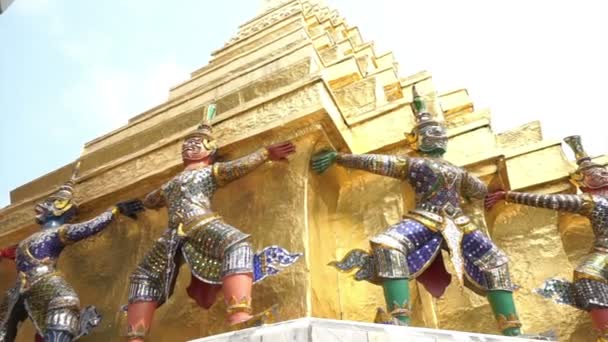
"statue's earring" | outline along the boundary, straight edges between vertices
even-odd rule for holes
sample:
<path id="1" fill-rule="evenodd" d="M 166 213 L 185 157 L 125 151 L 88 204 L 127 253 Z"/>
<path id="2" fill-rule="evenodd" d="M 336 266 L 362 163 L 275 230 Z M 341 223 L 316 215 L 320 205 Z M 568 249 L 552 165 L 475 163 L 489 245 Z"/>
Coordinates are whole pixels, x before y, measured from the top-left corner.
<path id="1" fill-rule="evenodd" d="M 214 140 L 204 139 L 203 142 L 203 146 L 209 151 L 215 150 L 217 149 L 217 145 L 215 141 Z"/>
<path id="2" fill-rule="evenodd" d="M 415 147 L 418 139 L 418 136 L 416 132 L 412 132 L 405 134 L 407 144 L 412 147 Z"/>

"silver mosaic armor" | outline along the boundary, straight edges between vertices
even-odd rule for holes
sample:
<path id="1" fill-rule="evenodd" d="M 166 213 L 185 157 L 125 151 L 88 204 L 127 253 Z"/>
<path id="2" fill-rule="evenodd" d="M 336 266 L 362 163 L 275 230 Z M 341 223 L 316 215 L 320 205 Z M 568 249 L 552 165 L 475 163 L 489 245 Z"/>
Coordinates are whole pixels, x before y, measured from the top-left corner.
<path id="1" fill-rule="evenodd" d="M 189 266 L 193 275 L 203 282 L 210 284 L 221 284 L 223 277 L 233 274 L 253 273 L 253 254 L 249 241 L 249 235 L 225 223 L 211 208 L 211 198 L 218 187 L 243 176 L 267 160 L 266 148 L 245 157 L 226 163 L 218 163 L 198 169 L 183 171 L 156 191 L 146 197 L 144 204 L 149 208 L 167 207 L 169 216 L 169 228 L 154 244 L 130 278 L 129 303 L 155 301 L 160 305 L 171 295 L 178 265 L 178 252 L 182 253 L 183 259 Z"/>
<path id="2" fill-rule="evenodd" d="M 485 184 L 465 170 L 438 158 L 416 158 L 404 156 L 338 154 L 337 163 L 346 167 L 360 169 L 409 182 L 415 192 L 416 207 L 407 214 L 404 220 L 390 227 L 384 232 L 370 239 L 372 253 L 367 257 L 360 251 L 346 256 L 337 266 L 342 269 L 359 267 L 358 279 L 391 278 L 418 278 L 439 255 L 442 247 L 447 247 L 458 278 L 462 282 L 474 285 L 476 292 L 481 293 L 488 290 L 503 290 L 510 291 L 514 289 L 508 270 L 508 258 L 463 212 L 460 206 L 461 198 L 483 199 L 487 192 Z"/>
<path id="3" fill-rule="evenodd" d="M 26 312 L 40 336 L 46 336 L 49 331 L 66 332 L 74 339 L 87 334 L 91 328 L 95 327 L 99 322 L 100 318 L 93 307 L 88 307 L 81 311 L 78 297 L 74 290 L 55 268 L 59 256 L 64 247 L 98 233 L 112 222 L 114 214 L 111 209 L 93 219 L 82 223 L 68 224 L 53 228 L 45 228 L 41 231 L 32 235 L 21 242 L 16 251 L 16 261 L 19 278 L 17 285 L 7 293 L 5 303 L 0 308 L 0 335 L 5 334 L 8 338 L 0 340 L 4 342 L 13 341 L 9 337 L 15 327 L 15 316 L 21 316 L 20 312 Z M 85 317 L 86 322 L 80 318 Z"/>
<path id="4" fill-rule="evenodd" d="M 506 196 L 507 202 L 579 214 L 589 218 L 595 237 L 594 245 L 592 250 L 574 270 L 574 284 L 561 283 L 555 280 L 547 282 L 542 293 L 550 293 L 552 288 L 563 287 L 571 287 L 571 291 L 560 290 L 561 296 L 572 296 L 568 298 L 561 298 L 560 301 L 569 303 L 586 310 L 598 307 L 608 308 L 608 198 L 604 196 L 585 194 L 581 195 L 551 194 L 546 195 L 515 192 L 508 192 Z"/>

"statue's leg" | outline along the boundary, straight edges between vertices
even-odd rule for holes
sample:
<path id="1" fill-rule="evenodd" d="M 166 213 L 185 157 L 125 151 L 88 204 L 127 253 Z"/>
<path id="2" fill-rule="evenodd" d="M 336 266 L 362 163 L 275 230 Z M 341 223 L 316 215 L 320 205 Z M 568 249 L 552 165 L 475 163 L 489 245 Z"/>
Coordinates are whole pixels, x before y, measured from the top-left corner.
<path id="1" fill-rule="evenodd" d="M 47 329 L 45 333 L 44 340 L 46 342 L 71 342 L 74 337 L 78 332 L 79 326 L 79 312 L 76 306 L 66 307 L 49 310 L 47 314 Z M 53 303 L 57 300 L 61 301 L 61 297 L 52 301 L 50 307 L 53 307 Z"/>
<path id="2" fill-rule="evenodd" d="M 501 332 L 507 336 L 517 336 L 521 335 L 521 324 L 518 318 L 515 303 L 513 297 L 513 291 L 514 287 L 511 281 L 508 265 L 508 256 L 501 250 L 484 234 L 478 230 L 474 230 L 464 235 L 462 243 L 463 251 L 465 258 L 465 269 L 470 279 L 474 281 L 479 288 L 487 290 L 487 297 Z"/>
<path id="3" fill-rule="evenodd" d="M 519 321 L 513 297 L 513 293 L 509 291 L 499 290 L 489 290 L 487 296 L 495 317 L 497 320 L 502 333 L 506 336 L 517 336 L 521 335 L 521 324 Z"/>
<path id="4" fill-rule="evenodd" d="M 370 241 L 372 249 L 374 267 L 376 275 L 381 281 L 388 312 L 391 317 L 398 320 L 400 325 L 408 325 L 410 322 L 410 304 L 409 281 L 410 272 L 408 267 L 406 254 L 407 250 L 395 237 L 406 238 L 397 234 L 395 227 L 391 227 L 386 232 L 374 237 Z M 375 322 L 388 323 L 386 319 L 380 319 L 377 317 Z"/>
<path id="5" fill-rule="evenodd" d="M 433 231 L 417 220 L 407 218 L 402 221 L 390 227 L 384 232 L 370 239 L 372 251 L 375 274 L 381 281 L 389 314 L 402 325 L 406 325 L 410 323 L 411 304 L 410 300 L 409 283 L 412 274 L 429 266 L 433 261 L 440 247 L 440 240 Z M 414 255 L 411 265 L 408 260 L 410 255 Z"/>
<path id="6" fill-rule="evenodd" d="M 127 341 L 143 342 L 148 334 L 150 330 L 155 312 L 162 297 L 163 291 L 162 281 L 158 279 L 151 277 L 144 271 L 145 264 L 142 263 L 134 273 L 130 277 L 128 302 L 127 311 Z"/>
<path id="7" fill-rule="evenodd" d="M 599 308 L 590 310 L 591 319 L 593 324 L 593 328 L 598 332 L 598 342 L 608 342 L 608 308 Z"/>
<path id="8" fill-rule="evenodd" d="M 166 287 L 171 286 L 170 283 L 175 280 L 176 274 L 176 270 L 179 266 L 170 262 L 170 259 L 175 259 L 175 255 L 171 246 L 175 243 L 173 231 L 167 230 L 153 245 L 138 265 L 135 271 L 130 275 L 129 282 L 129 288 L 127 312 L 127 340 L 137 342 L 143 342 L 149 333 L 152 324 L 155 311 L 166 299 L 170 292 Z"/>
<path id="9" fill-rule="evenodd" d="M 186 290 L 189 296 L 196 301 L 199 306 L 207 310 L 211 308 L 216 301 L 218 293 L 220 292 L 222 287 L 219 285 L 209 284 L 201 281 L 193 275 L 191 275 L 191 282 Z"/>
<path id="10" fill-rule="evenodd" d="M 409 279 L 384 279 L 382 283 L 386 305 L 391 315 L 396 318 L 405 325 L 409 325 L 410 323 L 409 304 L 410 300 L 409 283 Z"/>
<path id="11" fill-rule="evenodd" d="M 73 335 L 65 331 L 49 330 L 48 329 L 45 335 L 44 342 L 71 342 L 73 338 Z"/>
<path id="12" fill-rule="evenodd" d="M 127 335 L 128 341 L 139 342 L 143 342 L 148 333 L 149 332 L 157 305 L 157 301 L 143 301 L 141 302 L 136 302 L 128 304 L 127 313 L 128 328 Z"/>
<path id="13" fill-rule="evenodd" d="M 251 310 L 251 298 L 253 279 L 252 274 L 234 274 L 223 277 L 223 284 L 222 288 L 227 308 L 227 320 L 229 324 L 234 325 L 248 320 L 252 317 Z"/>
<path id="14" fill-rule="evenodd" d="M 222 289 L 227 309 L 227 320 L 230 325 L 235 325 L 248 320 L 253 317 L 252 312 L 251 305 L 253 278 L 253 253 L 250 245 L 247 241 L 242 241 L 231 247 L 226 251 L 223 261 L 222 268 Z"/>
<path id="15" fill-rule="evenodd" d="M 573 275 L 574 293 L 576 305 L 580 308 L 590 312 L 594 330 L 597 332 L 599 341 L 608 341 L 608 280 L 605 275 L 608 274 L 608 254 L 602 251 L 597 250 L 586 256 L 576 268 Z"/>

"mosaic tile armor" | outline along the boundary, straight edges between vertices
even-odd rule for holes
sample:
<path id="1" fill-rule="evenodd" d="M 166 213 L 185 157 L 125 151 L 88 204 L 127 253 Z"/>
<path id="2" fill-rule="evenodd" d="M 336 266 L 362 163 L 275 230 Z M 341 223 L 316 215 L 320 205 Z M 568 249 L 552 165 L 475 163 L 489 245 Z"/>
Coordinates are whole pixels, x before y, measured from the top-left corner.
<path id="1" fill-rule="evenodd" d="M 575 195 L 560 194 L 554 195 L 547 195 L 513 192 L 507 192 L 506 198 L 507 202 L 580 214 L 589 218 L 595 236 L 595 240 L 592 250 L 575 269 L 573 283 L 558 279 L 550 279 L 539 292 L 545 296 L 554 298 L 559 302 L 572 305 L 585 310 L 596 308 L 608 308 L 608 196 L 593 195 L 589 194 Z"/>
<path id="2" fill-rule="evenodd" d="M 99 323 L 100 317 L 95 311 L 94 307 L 87 307 L 81 311 L 78 296 L 56 268 L 57 261 L 65 246 L 87 238 L 98 233 L 110 224 L 118 210 L 114 209 L 105 212 L 91 220 L 75 224 L 66 224 L 51 228 L 47 228 L 28 237 L 19 244 L 16 250 L 16 262 L 19 278 L 16 286 L 9 290 L 0 309 L 0 341 L 5 342 L 12 341 L 16 332 L 17 323 L 27 317 L 31 319 L 39 335 L 46 336 L 48 331 L 65 331 L 76 339 L 86 334 Z"/>
<path id="3" fill-rule="evenodd" d="M 167 205 L 169 217 L 169 229 L 158 239 L 131 276 L 129 295 L 129 303 L 154 301 L 161 305 L 171 294 L 177 268 L 182 260 L 188 264 L 193 275 L 201 281 L 208 284 L 221 284 L 224 277 L 234 274 L 253 274 L 255 283 L 294 263 L 301 254 L 292 254 L 278 246 L 271 246 L 254 255 L 249 240 L 249 235 L 227 224 L 211 209 L 211 199 L 217 188 L 243 176 L 266 161 L 268 157 L 267 149 L 262 149 L 249 155 L 231 162 L 217 163 L 198 169 L 186 170 L 146 197 L 144 204 L 149 208 L 158 208 Z"/>
<path id="4" fill-rule="evenodd" d="M 487 191 L 484 183 L 464 170 L 438 158 L 416 158 L 401 156 L 338 154 L 337 163 L 346 167 L 360 169 L 406 181 L 413 187 L 416 197 L 416 208 L 410 211 L 402 221 L 390 227 L 384 232 L 370 239 L 372 250 L 371 255 L 359 250 L 350 253 L 341 261 L 334 265 L 343 270 L 361 268 L 356 275 L 357 280 L 369 280 L 375 283 L 378 279 L 403 278 L 414 279 L 421 275 L 437 258 L 441 258 L 441 250 L 443 246 L 449 250 L 457 278 L 477 292 L 482 293 L 488 290 L 498 290 L 513 291 L 508 269 L 508 258 L 462 211 L 460 204 L 461 196 L 478 199 L 483 199 Z"/>

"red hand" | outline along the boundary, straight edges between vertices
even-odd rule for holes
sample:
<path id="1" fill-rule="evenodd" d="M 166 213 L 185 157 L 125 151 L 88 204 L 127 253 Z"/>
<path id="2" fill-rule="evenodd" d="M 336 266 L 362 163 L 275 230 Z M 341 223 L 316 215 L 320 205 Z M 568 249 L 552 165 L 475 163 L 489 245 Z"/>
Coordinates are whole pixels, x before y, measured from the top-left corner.
<path id="1" fill-rule="evenodd" d="M 269 154 L 269 159 L 275 161 L 280 161 L 287 160 L 287 156 L 293 153 L 295 153 L 296 149 L 294 144 L 288 141 L 286 142 L 278 143 L 267 147 Z"/>
<path id="2" fill-rule="evenodd" d="M 485 208 L 489 210 L 490 209 L 498 202 L 505 199 L 506 197 L 506 192 L 501 190 L 487 195 L 484 202 Z"/>
<path id="3" fill-rule="evenodd" d="M 8 248 L 0 250 L 0 258 L 5 258 L 14 260 L 17 246 L 13 246 Z"/>

